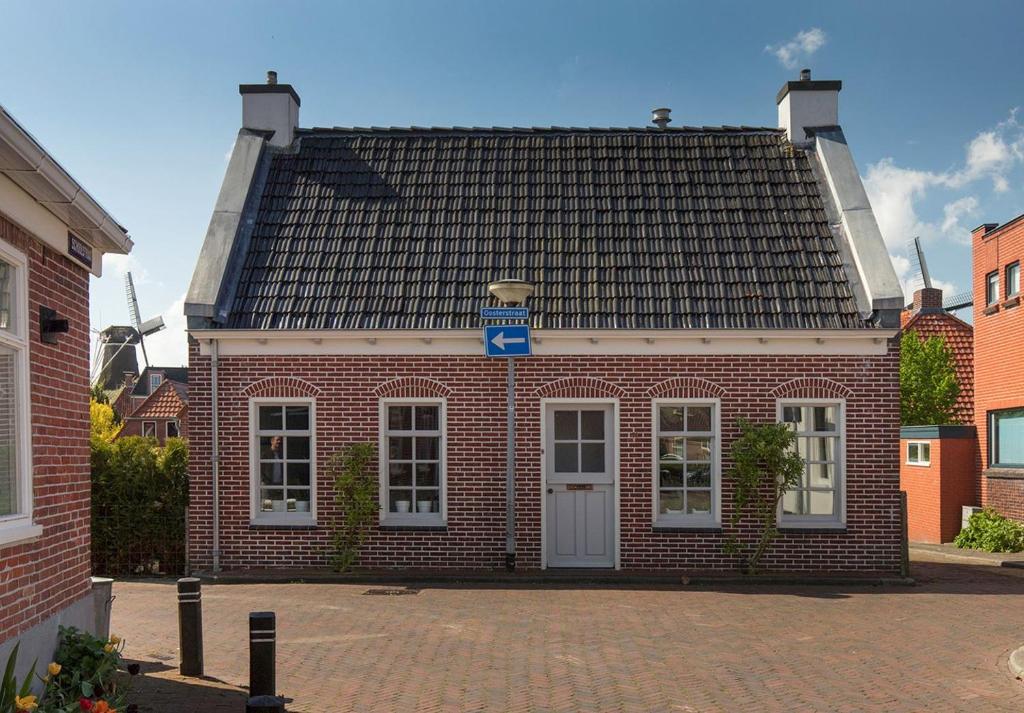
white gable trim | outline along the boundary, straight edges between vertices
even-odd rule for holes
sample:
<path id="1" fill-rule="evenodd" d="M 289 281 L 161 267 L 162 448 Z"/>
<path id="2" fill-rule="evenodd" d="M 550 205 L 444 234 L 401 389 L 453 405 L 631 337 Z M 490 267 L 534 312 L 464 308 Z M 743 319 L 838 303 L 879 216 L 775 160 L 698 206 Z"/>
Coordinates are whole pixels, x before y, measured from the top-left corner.
<path id="1" fill-rule="evenodd" d="M 538 355 L 810 355 L 884 355 L 888 349 L 887 340 L 897 334 L 895 329 L 853 330 L 533 330 L 533 354 Z M 191 330 L 190 335 L 199 341 L 201 355 L 209 355 L 209 341 L 218 340 L 220 356 L 271 355 L 483 355 L 483 343 L 481 330 L 305 330 L 283 331 L 233 330 Z"/>

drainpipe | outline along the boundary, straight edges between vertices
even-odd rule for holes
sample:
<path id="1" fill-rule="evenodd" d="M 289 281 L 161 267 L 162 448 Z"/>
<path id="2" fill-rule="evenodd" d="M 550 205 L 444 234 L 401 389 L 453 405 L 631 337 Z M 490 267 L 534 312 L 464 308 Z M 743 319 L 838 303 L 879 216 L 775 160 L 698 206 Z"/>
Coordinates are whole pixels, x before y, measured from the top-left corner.
<path id="1" fill-rule="evenodd" d="M 218 369 L 219 361 L 219 343 L 217 339 L 211 339 L 210 344 L 211 366 L 211 455 L 212 477 L 212 568 L 215 573 L 220 571 L 219 505 L 219 464 L 220 460 L 219 445 Z"/>

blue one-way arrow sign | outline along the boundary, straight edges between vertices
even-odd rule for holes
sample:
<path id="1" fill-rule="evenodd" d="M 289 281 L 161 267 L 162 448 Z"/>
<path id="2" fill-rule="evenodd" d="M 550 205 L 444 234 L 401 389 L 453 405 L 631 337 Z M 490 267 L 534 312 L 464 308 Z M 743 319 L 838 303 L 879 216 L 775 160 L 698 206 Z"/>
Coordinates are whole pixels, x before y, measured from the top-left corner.
<path id="1" fill-rule="evenodd" d="M 504 357 L 527 356 L 532 353 L 529 326 L 524 324 L 516 325 L 490 325 L 484 327 L 485 354 L 489 357 Z"/>

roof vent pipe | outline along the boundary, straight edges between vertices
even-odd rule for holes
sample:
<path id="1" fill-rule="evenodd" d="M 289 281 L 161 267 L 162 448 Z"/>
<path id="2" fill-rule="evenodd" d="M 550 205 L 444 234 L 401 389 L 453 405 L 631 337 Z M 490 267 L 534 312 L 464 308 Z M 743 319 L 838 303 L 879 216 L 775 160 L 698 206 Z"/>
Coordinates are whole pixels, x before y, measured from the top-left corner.
<path id="1" fill-rule="evenodd" d="M 800 81 L 811 81 L 811 70 L 808 68 L 803 68 L 800 73 Z"/>
<path id="2" fill-rule="evenodd" d="M 277 85 L 278 81 L 277 80 L 277 72 L 273 70 L 267 71 L 266 85 Z"/>
<path id="3" fill-rule="evenodd" d="M 671 109 L 669 108 L 657 108 L 652 110 L 652 122 L 658 127 L 664 129 L 671 121 L 670 115 Z"/>

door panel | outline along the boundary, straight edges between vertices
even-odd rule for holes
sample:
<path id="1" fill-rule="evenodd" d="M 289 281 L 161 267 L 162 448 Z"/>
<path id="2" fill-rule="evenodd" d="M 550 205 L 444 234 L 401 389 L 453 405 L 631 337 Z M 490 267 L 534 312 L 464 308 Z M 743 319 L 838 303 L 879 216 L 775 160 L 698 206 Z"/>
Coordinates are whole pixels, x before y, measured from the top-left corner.
<path id="1" fill-rule="evenodd" d="M 548 405 L 545 414 L 545 471 L 547 550 L 547 565 L 553 567 L 614 567 L 614 532 L 615 528 L 614 479 L 615 448 L 611 405 L 567 404 Z"/>

